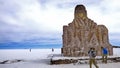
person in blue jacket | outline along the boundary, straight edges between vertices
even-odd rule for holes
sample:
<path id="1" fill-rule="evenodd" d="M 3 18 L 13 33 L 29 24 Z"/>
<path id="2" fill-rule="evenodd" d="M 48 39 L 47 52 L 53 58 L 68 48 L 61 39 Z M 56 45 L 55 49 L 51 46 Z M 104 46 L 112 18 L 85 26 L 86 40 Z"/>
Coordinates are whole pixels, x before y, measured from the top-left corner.
<path id="1" fill-rule="evenodd" d="M 103 63 L 107 63 L 107 60 L 108 52 L 107 48 L 101 47 L 102 51 L 102 61 Z"/>

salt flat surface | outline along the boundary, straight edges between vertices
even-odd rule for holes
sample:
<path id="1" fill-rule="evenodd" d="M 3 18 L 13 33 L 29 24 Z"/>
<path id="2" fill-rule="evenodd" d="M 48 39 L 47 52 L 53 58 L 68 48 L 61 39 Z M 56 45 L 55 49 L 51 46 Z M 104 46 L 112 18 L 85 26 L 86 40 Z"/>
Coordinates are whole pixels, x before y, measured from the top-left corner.
<path id="1" fill-rule="evenodd" d="M 32 48 L 31 53 L 29 49 L 12 49 L 14 50 L 10 49 L 7 49 L 3 50 L 4 49 L 0 50 L 0 62 L 6 61 L 7 59 L 7 63 L 4 64 L 0 64 L 0 68 L 89 68 L 89 65 L 87 64 L 78 64 L 80 65 L 66 64 L 54 65 L 50 65 L 50 58 L 54 55 L 58 56 L 59 57 L 60 57 L 61 51 L 60 49 L 54 49 L 54 52 L 52 52 L 52 49 L 33 49 Z M 99 68 L 118 68 L 120 67 L 120 63 L 110 63 L 106 64 L 98 64 Z M 113 49 L 114 51 L 114 55 L 119 55 L 120 53 L 120 49 Z M 95 68 L 94 65 L 93 68 Z"/>

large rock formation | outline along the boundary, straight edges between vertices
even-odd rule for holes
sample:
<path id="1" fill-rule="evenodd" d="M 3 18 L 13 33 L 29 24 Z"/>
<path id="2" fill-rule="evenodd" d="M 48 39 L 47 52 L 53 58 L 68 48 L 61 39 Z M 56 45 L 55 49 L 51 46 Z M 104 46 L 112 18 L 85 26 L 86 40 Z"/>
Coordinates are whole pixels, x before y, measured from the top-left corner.
<path id="1" fill-rule="evenodd" d="M 92 20 L 87 17 L 87 12 L 84 6 L 82 5 L 77 5 L 75 8 L 74 14 L 74 18 L 72 22 L 65 26 L 63 26 L 63 41 L 62 54 L 65 56 L 86 56 L 90 47 L 95 47 L 95 48 L 97 51 L 97 55 L 101 55 L 102 54 L 101 51 L 101 46 L 106 47 L 107 47 L 109 51 L 109 55 L 112 55 L 113 54 L 113 50 L 112 47 L 109 42 L 108 33 L 108 29 L 103 25 L 98 25 Z"/>

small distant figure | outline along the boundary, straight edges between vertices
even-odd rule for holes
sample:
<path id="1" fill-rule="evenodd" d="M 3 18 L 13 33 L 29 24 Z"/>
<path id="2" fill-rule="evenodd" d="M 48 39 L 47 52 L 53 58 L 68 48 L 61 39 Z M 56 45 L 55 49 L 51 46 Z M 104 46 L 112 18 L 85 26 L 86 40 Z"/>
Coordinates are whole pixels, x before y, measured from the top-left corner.
<path id="1" fill-rule="evenodd" d="M 31 49 L 28 50 L 31 52 Z"/>
<path id="2" fill-rule="evenodd" d="M 103 63 L 107 63 L 107 58 L 108 52 L 107 48 L 101 47 L 102 51 L 102 61 Z"/>
<path id="3" fill-rule="evenodd" d="M 92 68 L 92 64 L 94 64 L 96 68 L 99 68 L 97 65 L 95 58 L 96 57 L 96 53 L 95 48 L 90 48 L 90 50 L 88 52 L 89 58 L 90 56 L 89 62 L 90 68 Z"/>
<path id="4" fill-rule="evenodd" d="M 52 52 L 54 52 L 54 49 L 52 47 Z"/>

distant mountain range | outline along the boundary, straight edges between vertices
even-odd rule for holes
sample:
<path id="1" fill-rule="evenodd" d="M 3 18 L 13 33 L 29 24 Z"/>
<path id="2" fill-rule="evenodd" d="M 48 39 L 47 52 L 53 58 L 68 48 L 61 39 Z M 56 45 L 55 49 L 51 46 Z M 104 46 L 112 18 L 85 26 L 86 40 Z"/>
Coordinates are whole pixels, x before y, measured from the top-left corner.
<path id="1" fill-rule="evenodd" d="M 113 48 L 120 48 L 120 46 L 113 46 Z"/>

